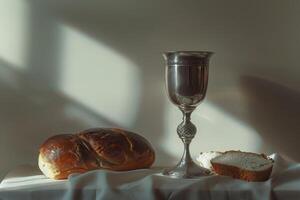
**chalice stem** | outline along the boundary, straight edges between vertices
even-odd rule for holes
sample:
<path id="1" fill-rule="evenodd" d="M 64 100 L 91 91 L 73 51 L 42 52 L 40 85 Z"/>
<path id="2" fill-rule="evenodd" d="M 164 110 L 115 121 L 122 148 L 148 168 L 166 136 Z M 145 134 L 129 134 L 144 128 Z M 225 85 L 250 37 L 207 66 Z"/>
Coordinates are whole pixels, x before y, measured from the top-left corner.
<path id="1" fill-rule="evenodd" d="M 191 112 L 188 112 L 182 111 L 183 115 L 183 120 L 181 124 L 180 123 L 177 129 L 177 132 L 179 136 L 183 142 L 184 146 L 184 151 L 179 165 L 191 163 L 193 162 L 191 157 L 189 147 L 191 142 L 195 135 L 197 130 L 195 125 L 191 122 Z"/>
<path id="2" fill-rule="evenodd" d="M 189 145 L 191 144 L 187 143 L 184 142 L 184 150 L 180 163 L 185 163 L 187 164 L 193 162 L 190 154 Z"/>

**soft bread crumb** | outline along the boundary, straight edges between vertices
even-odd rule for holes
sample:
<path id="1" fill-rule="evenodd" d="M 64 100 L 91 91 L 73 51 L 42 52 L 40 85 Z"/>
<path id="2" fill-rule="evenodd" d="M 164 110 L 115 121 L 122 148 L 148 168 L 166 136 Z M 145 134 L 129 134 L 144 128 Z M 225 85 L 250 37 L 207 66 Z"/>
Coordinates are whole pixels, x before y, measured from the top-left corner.
<path id="1" fill-rule="evenodd" d="M 214 158 L 212 161 L 216 163 L 219 163 L 233 166 L 247 170 L 255 171 L 259 171 L 267 169 L 273 164 L 273 161 L 261 155 L 257 154 L 244 152 L 236 151 L 228 151 L 223 154 L 223 156 L 219 156 Z"/>
<path id="2" fill-rule="evenodd" d="M 49 163 L 46 161 L 45 160 L 41 154 L 39 154 L 38 163 L 38 165 L 40 169 L 46 177 L 53 179 L 55 179 L 57 176 L 59 174 L 57 169 L 53 164 Z"/>

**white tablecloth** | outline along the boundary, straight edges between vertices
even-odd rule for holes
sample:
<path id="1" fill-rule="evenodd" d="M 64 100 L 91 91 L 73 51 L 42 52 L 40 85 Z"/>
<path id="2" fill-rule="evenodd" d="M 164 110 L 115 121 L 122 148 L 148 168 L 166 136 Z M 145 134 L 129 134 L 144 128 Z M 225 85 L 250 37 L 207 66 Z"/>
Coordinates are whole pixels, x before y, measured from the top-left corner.
<path id="1" fill-rule="evenodd" d="M 203 200 L 210 199 L 234 199 L 238 200 L 247 199 L 286 199 L 291 200 L 296 199 L 300 199 L 300 164 L 290 162 L 277 155 L 273 155 L 275 160 L 271 179 L 265 182 L 249 182 L 233 179 L 229 177 L 219 176 L 213 176 L 203 177 L 196 179 L 174 179 L 160 175 L 161 169 L 157 168 L 124 172 L 113 172 L 102 170 L 97 170 L 82 174 L 74 174 L 70 176 L 68 180 L 58 181 L 51 180 L 42 175 L 37 169 L 27 166 L 23 166 L 13 171 L 7 175 L 0 185 L 0 199 L 44 200 L 51 199 L 86 199 L 84 200 L 95 199 L 140 199 L 144 200 L 153 199 L 199 199 Z"/>

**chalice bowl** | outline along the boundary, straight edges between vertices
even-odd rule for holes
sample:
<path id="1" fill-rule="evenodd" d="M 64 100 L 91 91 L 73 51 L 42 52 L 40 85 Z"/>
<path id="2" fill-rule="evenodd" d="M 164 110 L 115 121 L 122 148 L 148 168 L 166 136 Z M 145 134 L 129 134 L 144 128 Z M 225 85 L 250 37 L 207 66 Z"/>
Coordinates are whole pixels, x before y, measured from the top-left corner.
<path id="1" fill-rule="evenodd" d="M 183 121 L 178 125 L 177 130 L 178 135 L 183 142 L 184 146 L 184 151 L 181 160 L 175 167 L 164 170 L 163 174 L 175 178 L 195 178 L 211 174 L 209 170 L 199 166 L 193 162 L 190 153 L 189 146 L 197 131 L 196 126 L 191 121 L 191 115 L 195 108 L 202 102 L 205 97 L 208 83 L 208 77 L 209 59 L 213 53 L 205 51 L 174 51 L 170 52 L 166 52 L 163 54 L 166 64 L 165 70 L 166 88 L 170 101 L 180 109 L 183 115 Z"/>

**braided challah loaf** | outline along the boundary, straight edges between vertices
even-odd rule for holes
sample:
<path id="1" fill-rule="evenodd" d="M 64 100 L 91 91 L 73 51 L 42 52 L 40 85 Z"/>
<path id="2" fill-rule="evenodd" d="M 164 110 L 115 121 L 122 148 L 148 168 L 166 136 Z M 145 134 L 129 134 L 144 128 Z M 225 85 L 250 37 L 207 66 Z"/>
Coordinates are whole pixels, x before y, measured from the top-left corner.
<path id="1" fill-rule="evenodd" d="M 110 129 L 99 128 L 95 129 L 91 129 L 75 134 L 56 135 L 46 140 L 40 147 L 38 163 L 41 170 L 47 177 L 54 179 L 66 179 L 71 173 L 82 173 L 90 170 L 99 169 L 106 169 L 119 171 L 139 169 L 140 168 L 148 168 L 153 164 L 155 157 L 154 151 L 149 142 L 141 136 L 134 133 L 119 129 Z"/>

